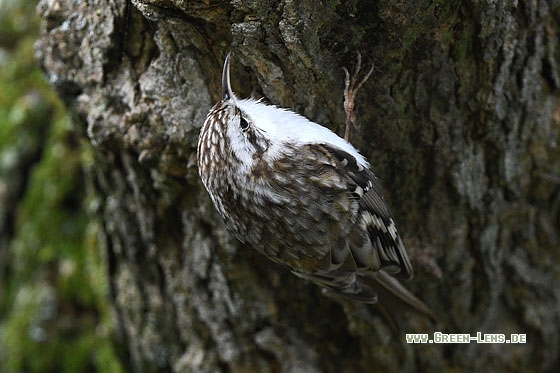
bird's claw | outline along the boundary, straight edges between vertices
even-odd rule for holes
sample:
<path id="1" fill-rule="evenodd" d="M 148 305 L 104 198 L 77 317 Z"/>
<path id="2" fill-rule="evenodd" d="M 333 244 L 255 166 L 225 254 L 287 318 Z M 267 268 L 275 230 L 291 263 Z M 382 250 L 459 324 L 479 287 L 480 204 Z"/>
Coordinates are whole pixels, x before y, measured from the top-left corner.
<path id="1" fill-rule="evenodd" d="M 356 126 L 356 116 L 354 112 L 355 100 L 356 95 L 362 86 L 369 78 L 373 72 L 374 68 L 374 64 L 365 76 L 359 81 L 358 80 L 359 74 L 361 70 L 361 54 L 357 51 L 357 58 L 355 70 L 351 77 L 347 68 L 343 67 L 345 74 L 344 104 L 344 108 L 346 116 L 346 122 L 344 138 L 348 142 L 350 134 L 350 129 L 351 125 Z"/>

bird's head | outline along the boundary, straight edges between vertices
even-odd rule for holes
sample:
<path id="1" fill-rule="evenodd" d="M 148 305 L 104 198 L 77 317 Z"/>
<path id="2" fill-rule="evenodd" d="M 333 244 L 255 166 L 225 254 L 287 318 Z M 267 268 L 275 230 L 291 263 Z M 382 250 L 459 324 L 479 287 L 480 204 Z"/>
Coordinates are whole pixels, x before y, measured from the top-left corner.
<path id="1" fill-rule="evenodd" d="M 261 100 L 237 98 L 232 90 L 230 76 L 230 53 L 225 60 L 222 73 L 222 86 L 221 99 L 210 111 L 202 129 L 199 141 L 199 162 L 206 163 L 214 162 L 219 157 L 235 158 L 237 170 L 248 175 L 257 164 L 272 164 L 277 158 L 285 156 L 298 157 L 297 149 L 304 145 L 316 143 L 333 145 L 350 153 L 361 163 L 368 164 L 354 147 L 328 129 L 311 121 L 304 117 L 289 110 L 266 104 Z"/>

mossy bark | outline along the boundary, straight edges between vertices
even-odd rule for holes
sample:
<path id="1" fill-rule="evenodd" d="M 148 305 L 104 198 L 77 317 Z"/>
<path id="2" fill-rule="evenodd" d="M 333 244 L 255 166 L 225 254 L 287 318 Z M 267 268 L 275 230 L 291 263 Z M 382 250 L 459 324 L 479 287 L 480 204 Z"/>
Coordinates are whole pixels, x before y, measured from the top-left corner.
<path id="1" fill-rule="evenodd" d="M 409 371 L 460 368 L 471 370 L 547 370 L 560 363 L 560 249 L 560 100 L 560 4 L 556 1 L 513 2 L 469 1 L 436 2 L 296 1 L 103 1 L 94 3 L 44 0 L 39 6 L 44 28 L 37 53 L 49 79 L 67 105 L 84 137 L 92 143 L 95 160 L 87 181 L 100 201 L 97 217 L 103 224 L 103 245 L 116 319 L 129 352 L 125 360 L 134 371 L 358 371 L 372 368 Z M 405 285 L 428 303 L 441 318 L 436 326 L 414 314 L 398 315 L 401 330 L 396 337 L 372 307 L 325 298 L 316 287 L 301 280 L 242 246 L 228 233 L 198 179 L 195 158 L 198 132 L 211 105 L 219 99 L 221 65 L 227 52 L 233 51 L 232 84 L 239 96 L 263 96 L 276 105 L 288 107 L 341 133 L 344 120 L 342 105 L 343 67 L 353 68 L 357 50 L 376 70 L 356 100 L 360 128 L 353 131 L 352 142 L 370 159 L 385 188 L 387 198 L 404 233 L 417 277 Z M 527 334 L 527 344 L 405 344 L 404 333 L 482 333 Z"/>

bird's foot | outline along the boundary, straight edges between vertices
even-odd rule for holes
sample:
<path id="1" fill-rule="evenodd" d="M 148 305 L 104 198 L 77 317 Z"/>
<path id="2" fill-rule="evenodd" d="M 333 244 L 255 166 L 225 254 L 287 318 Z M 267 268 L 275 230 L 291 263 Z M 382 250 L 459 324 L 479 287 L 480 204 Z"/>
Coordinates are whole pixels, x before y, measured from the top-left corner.
<path id="1" fill-rule="evenodd" d="M 344 67 L 345 77 L 344 102 L 344 108 L 346 116 L 346 121 L 344 139 L 348 142 L 350 134 L 350 129 L 351 125 L 356 126 L 356 116 L 354 112 L 355 100 L 356 95 L 364 83 L 368 80 L 374 69 L 373 65 L 366 75 L 358 82 L 358 79 L 361 68 L 361 55 L 358 51 L 355 70 L 351 77 L 348 70 Z"/>

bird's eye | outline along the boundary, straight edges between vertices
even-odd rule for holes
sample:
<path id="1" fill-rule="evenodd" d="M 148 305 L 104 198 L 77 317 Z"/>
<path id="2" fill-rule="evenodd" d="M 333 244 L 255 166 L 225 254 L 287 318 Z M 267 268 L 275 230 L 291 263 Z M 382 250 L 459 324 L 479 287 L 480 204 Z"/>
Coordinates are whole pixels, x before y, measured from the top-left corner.
<path id="1" fill-rule="evenodd" d="M 240 120 L 240 127 L 242 131 L 246 131 L 249 127 L 249 125 L 245 118 L 244 119 L 241 115 Z"/>

